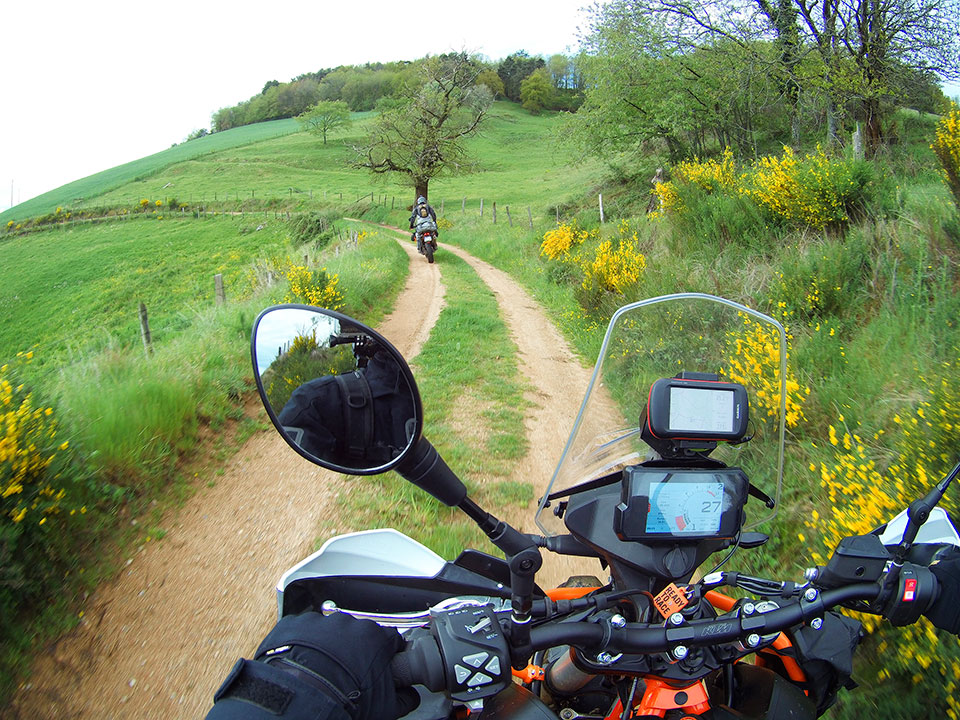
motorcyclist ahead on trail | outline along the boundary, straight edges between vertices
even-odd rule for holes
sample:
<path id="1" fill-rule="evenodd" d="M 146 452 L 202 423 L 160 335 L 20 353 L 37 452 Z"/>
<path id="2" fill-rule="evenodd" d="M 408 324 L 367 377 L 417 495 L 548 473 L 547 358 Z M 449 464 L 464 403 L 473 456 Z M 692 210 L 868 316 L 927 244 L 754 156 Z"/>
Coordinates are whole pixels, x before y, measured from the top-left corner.
<path id="1" fill-rule="evenodd" d="M 430 230 L 434 232 L 435 237 L 439 236 L 435 210 L 427 202 L 425 196 L 419 196 L 410 216 L 409 223 L 410 228 L 414 231 L 410 238 L 418 243 L 418 250 L 421 235 L 423 231 Z"/>

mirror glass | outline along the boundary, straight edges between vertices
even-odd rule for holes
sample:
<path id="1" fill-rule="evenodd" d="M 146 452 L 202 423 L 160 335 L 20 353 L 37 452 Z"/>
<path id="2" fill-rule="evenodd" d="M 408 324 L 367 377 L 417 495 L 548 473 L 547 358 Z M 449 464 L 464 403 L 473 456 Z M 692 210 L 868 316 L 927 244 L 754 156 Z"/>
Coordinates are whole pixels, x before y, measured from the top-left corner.
<path id="1" fill-rule="evenodd" d="M 386 471 L 398 463 L 419 437 L 422 426 L 420 402 L 409 366 L 390 343 L 367 326 L 333 311 L 301 306 L 278 306 L 265 310 L 256 321 L 252 343 L 253 362 L 259 393 L 272 420 L 287 442 L 309 459 L 325 467 L 351 474 L 368 474 Z"/>

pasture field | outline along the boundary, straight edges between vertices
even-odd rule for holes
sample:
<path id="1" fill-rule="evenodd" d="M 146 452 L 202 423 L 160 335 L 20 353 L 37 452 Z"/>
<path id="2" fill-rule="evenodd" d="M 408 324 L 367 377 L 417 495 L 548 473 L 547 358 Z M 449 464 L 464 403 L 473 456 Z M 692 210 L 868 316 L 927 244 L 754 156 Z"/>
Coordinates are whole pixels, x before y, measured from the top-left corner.
<path id="1" fill-rule="evenodd" d="M 79 357 L 110 345 L 129 346 L 140 342 L 138 306 L 141 301 L 147 306 L 154 342 L 163 342 L 190 325 L 203 308 L 214 303 L 214 274 L 222 274 L 227 295 L 233 300 L 248 298 L 253 290 L 249 276 L 255 258 L 281 252 L 285 239 L 285 223 L 218 216 L 198 220 L 174 216 L 157 220 L 152 216 L 55 229 L 11 237 L 0 246 L 0 257 L 6 270 L 0 292 L 0 310 L 6 319 L 0 326 L 0 357 L 9 358 L 19 351 L 34 350 L 39 363 L 56 358 Z"/>
<path id="2" fill-rule="evenodd" d="M 350 166 L 355 157 L 352 147 L 361 141 L 371 120 L 371 113 L 354 113 L 352 127 L 329 136 L 326 146 L 310 133 L 300 132 L 295 120 L 277 121 L 216 133 L 72 183 L 0 214 L 1 223 L 54 212 L 58 208 L 136 206 L 142 199 L 167 201 L 173 197 L 180 203 L 234 211 L 270 209 L 316 210 L 334 203 L 351 203 L 366 195 L 385 196 L 387 206 L 408 207 L 414 199 L 407 180 L 400 176 L 378 176 Z M 430 203 L 449 212 L 460 210 L 466 197 L 466 208 L 477 214 L 483 198 L 485 217 L 491 217 L 492 203 L 497 203 L 501 218 L 509 204 L 516 219 L 526 218 L 527 206 L 535 216 L 552 216 L 555 205 L 576 205 L 584 195 L 595 195 L 600 171 L 596 161 L 577 162 L 574 152 L 559 143 L 561 118 L 554 113 L 533 117 L 512 103 L 496 102 L 481 133 L 466 143 L 478 161 L 479 173 L 439 177 L 430 184 Z"/>
<path id="3" fill-rule="evenodd" d="M 141 181 L 173 163 L 186 161 L 205 154 L 299 131 L 298 123 L 292 118 L 236 128 L 178 144 L 166 150 L 91 175 L 42 194 L 0 213 L 0 223 L 6 225 L 9 221 L 42 215 L 54 211 L 56 207 L 88 207 L 97 203 L 99 197 L 110 190 Z"/>

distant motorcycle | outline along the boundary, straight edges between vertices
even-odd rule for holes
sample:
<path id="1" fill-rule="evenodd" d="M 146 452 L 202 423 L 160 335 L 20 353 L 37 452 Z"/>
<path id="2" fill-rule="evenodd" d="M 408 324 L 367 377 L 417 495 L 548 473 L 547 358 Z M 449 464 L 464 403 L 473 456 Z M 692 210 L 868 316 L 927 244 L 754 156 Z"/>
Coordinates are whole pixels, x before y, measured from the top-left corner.
<path id="1" fill-rule="evenodd" d="M 436 222 L 427 214 L 425 215 L 418 215 L 415 220 L 414 228 L 418 252 L 426 257 L 429 263 L 434 263 L 434 255 L 437 250 L 437 234 L 438 230 Z M 422 212 L 426 213 L 425 208 Z"/>

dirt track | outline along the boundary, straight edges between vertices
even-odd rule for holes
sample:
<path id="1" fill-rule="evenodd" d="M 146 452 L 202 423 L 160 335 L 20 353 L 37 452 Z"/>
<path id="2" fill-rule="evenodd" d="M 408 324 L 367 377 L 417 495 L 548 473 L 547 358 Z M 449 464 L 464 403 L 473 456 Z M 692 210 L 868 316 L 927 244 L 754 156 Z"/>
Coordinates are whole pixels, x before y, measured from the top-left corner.
<path id="1" fill-rule="evenodd" d="M 31 680 L 17 695 L 10 710 L 13 718 L 197 718 L 208 710 L 214 691 L 238 656 L 248 656 L 275 619 L 274 585 L 283 570 L 309 553 L 319 523 L 347 532 L 350 522 L 333 517 L 344 481 L 298 457 L 273 431 L 256 434 L 230 461 L 213 487 L 202 487 L 175 516 L 164 520 L 165 538 L 138 549 L 119 576 L 90 599 L 80 626 L 38 658 Z M 416 253 L 407 233 L 399 231 L 398 240 L 411 257 L 410 276 L 393 313 L 378 328 L 408 358 L 415 356 L 427 338 L 443 306 L 442 254 L 452 251 L 471 264 L 493 291 L 520 352 L 520 367 L 533 389 L 525 424 L 532 450 L 518 465 L 517 478 L 545 488 L 590 377 L 536 303 L 509 276 L 455 248 L 442 246 L 432 266 Z M 598 571 L 598 564 L 545 557 L 545 569 L 537 580 L 546 586 L 573 574 Z M 533 531 L 532 511 L 507 519 Z M 423 308 L 432 309 L 432 316 L 423 317 Z"/>

